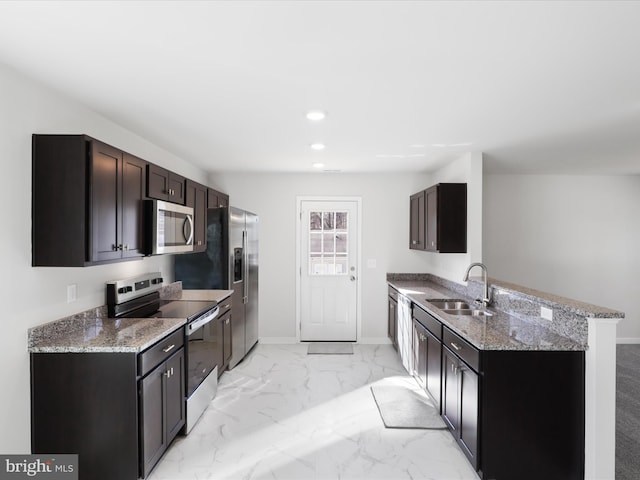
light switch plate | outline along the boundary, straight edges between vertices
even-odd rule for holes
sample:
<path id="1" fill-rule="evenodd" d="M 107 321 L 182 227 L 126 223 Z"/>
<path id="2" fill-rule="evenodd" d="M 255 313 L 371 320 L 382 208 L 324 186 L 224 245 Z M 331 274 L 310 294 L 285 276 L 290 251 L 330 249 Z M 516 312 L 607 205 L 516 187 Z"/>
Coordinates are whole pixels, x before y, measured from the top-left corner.
<path id="1" fill-rule="evenodd" d="M 367 262 L 367 267 L 371 269 L 376 268 L 377 264 L 377 263 L 376 259 L 368 259 Z"/>
<path id="2" fill-rule="evenodd" d="M 71 303 L 76 301 L 77 295 L 77 285 L 75 284 L 71 284 L 67 285 L 67 303 Z"/>

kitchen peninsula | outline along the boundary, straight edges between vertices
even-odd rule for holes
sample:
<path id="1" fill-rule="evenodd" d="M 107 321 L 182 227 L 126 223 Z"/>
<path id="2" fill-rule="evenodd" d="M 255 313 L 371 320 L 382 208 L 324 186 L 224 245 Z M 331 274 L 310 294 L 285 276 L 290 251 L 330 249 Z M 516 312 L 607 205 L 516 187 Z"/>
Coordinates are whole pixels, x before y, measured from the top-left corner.
<path id="1" fill-rule="evenodd" d="M 521 478 L 613 478 L 615 451 L 615 326 L 624 313 L 575 301 L 492 279 L 488 282 L 493 301 L 491 308 L 472 307 L 475 298 L 482 298 L 483 282 L 472 278 L 466 286 L 429 274 L 388 274 L 389 294 L 389 332 L 406 369 L 416 377 L 440 408 L 441 414 L 464 453 L 482 478 L 504 478 L 505 472 L 518 472 Z M 456 302 L 469 310 L 445 310 Z"/>

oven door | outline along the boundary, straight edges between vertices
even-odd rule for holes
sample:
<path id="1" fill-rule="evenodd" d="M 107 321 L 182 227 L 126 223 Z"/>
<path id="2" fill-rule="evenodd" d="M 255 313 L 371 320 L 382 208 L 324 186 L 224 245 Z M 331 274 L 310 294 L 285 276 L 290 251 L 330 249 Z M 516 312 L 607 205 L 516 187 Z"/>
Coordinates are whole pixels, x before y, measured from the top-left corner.
<path id="1" fill-rule="evenodd" d="M 186 325 L 185 330 L 187 342 L 187 356 L 186 360 L 187 378 L 187 387 L 186 396 L 188 399 L 206 377 L 212 372 L 217 365 L 217 331 L 215 319 L 218 315 L 219 311 L 219 307 L 215 307 L 204 315 L 194 320 Z"/>

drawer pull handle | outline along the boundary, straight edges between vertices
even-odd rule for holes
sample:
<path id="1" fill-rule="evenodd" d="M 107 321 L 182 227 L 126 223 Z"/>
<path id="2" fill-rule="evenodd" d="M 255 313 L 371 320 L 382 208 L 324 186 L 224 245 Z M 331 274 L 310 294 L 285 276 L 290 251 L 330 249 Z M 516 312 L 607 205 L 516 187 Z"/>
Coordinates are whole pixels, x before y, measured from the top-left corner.
<path id="1" fill-rule="evenodd" d="M 450 344 L 454 349 L 458 351 L 461 350 L 461 347 L 455 343 L 453 342 L 450 343 Z"/>
<path id="2" fill-rule="evenodd" d="M 175 346 L 175 344 L 173 344 L 163 349 L 163 352 L 166 353 L 167 353 L 172 350 Z"/>

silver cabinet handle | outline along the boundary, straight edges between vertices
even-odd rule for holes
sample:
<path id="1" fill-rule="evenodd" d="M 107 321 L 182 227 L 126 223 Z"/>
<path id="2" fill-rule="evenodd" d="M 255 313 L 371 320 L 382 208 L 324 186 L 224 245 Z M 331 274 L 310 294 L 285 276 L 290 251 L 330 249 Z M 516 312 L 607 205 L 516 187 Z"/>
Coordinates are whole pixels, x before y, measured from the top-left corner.
<path id="1" fill-rule="evenodd" d="M 461 347 L 455 343 L 453 342 L 450 343 L 450 344 L 454 349 L 458 351 L 461 350 Z"/>
<path id="2" fill-rule="evenodd" d="M 168 347 L 164 348 L 163 351 L 165 353 L 167 353 L 172 350 L 175 346 L 175 344 L 173 344 Z"/>

